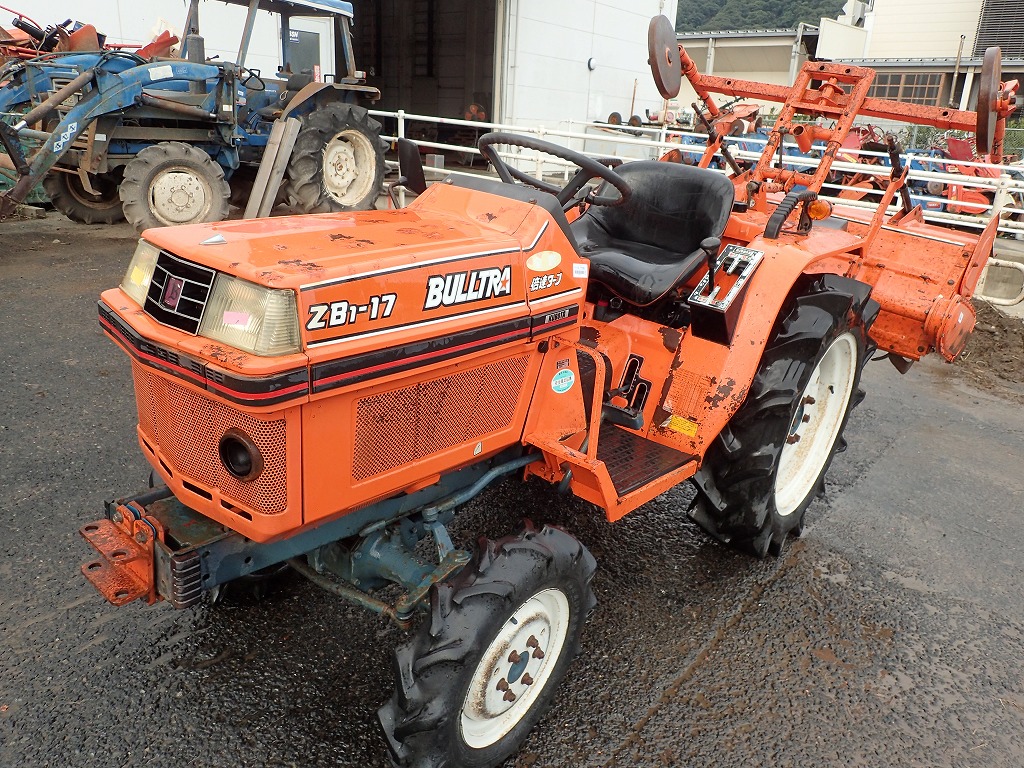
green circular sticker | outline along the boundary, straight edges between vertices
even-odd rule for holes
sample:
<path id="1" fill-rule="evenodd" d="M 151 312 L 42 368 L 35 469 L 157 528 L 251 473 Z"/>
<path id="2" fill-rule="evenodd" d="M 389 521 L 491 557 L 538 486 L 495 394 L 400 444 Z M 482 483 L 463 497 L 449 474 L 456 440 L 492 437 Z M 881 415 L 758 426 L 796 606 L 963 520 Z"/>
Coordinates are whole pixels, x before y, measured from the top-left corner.
<path id="1" fill-rule="evenodd" d="M 557 372 L 552 379 L 551 384 L 553 391 L 559 394 L 565 393 L 572 388 L 575 382 L 575 375 L 573 371 L 569 369 L 564 369 Z"/>

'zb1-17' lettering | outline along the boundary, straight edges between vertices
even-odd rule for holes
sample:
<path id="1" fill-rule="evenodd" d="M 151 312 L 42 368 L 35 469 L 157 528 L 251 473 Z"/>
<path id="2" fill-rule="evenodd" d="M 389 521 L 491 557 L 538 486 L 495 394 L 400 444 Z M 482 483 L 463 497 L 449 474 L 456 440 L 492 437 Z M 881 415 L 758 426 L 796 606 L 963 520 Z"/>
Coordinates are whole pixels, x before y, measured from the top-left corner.
<path id="1" fill-rule="evenodd" d="M 428 278 L 424 309 L 429 310 L 499 297 L 511 294 L 511 266 L 500 268 L 491 268 L 433 276 Z"/>

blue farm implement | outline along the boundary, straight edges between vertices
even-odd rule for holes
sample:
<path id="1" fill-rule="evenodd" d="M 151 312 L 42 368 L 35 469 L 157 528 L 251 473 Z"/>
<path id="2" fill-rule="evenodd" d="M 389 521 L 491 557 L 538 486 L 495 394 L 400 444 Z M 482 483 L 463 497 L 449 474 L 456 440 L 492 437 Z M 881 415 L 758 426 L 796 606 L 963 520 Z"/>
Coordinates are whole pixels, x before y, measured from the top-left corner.
<path id="1" fill-rule="evenodd" d="M 355 67 L 351 36 L 352 4 L 338 0 L 228 0 L 249 7 L 236 63 L 207 60 L 199 27 L 199 0 L 190 0 L 180 58 L 167 58 L 171 46 L 165 35 L 163 48 L 131 52 L 113 49 L 44 52 L 34 58 L 9 60 L 0 71 L 0 141 L 6 154 L 0 156 L 0 169 L 16 179 L 12 188 L 0 196 L 0 219 L 8 217 L 40 181 L 56 207 L 76 222 L 109 224 L 127 218 L 137 229 L 223 220 L 233 186 L 244 195 L 252 185 L 276 123 L 294 118 L 299 122 L 280 197 L 299 213 L 371 208 L 382 185 L 383 157 L 379 126 L 357 102 L 360 97 L 375 101 L 380 95 Z M 343 54 L 332 83 L 316 81 L 313 74 L 282 72 L 279 78 L 267 78 L 244 64 L 257 10 L 280 13 L 284 30 L 292 14 L 329 16 L 335 19 Z M 288 62 L 288 37 L 284 35 L 284 58 Z"/>

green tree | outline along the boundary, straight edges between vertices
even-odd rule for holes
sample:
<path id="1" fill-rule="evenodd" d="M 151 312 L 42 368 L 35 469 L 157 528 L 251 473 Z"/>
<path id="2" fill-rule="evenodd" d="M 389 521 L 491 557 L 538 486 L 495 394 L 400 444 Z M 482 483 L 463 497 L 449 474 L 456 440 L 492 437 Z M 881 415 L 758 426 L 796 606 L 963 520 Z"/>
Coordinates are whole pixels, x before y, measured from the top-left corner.
<path id="1" fill-rule="evenodd" d="M 817 25 L 821 17 L 835 18 L 841 13 L 845 0 L 723 0 L 678 0 L 676 31 L 715 31 L 778 28 L 794 28 L 801 22 Z"/>

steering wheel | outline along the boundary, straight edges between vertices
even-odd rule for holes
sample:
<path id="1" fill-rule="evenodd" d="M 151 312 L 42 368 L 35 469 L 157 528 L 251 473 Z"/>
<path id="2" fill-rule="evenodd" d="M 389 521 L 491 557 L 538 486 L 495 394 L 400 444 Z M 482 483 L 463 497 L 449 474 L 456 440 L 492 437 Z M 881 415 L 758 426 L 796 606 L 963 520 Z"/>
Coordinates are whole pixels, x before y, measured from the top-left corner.
<path id="1" fill-rule="evenodd" d="M 479 138 L 478 149 L 493 166 L 503 182 L 513 184 L 517 181 L 555 196 L 564 210 L 571 209 L 578 201 L 598 206 L 616 206 L 624 204 L 632 195 L 631 186 L 612 168 L 622 163 L 615 159 L 595 159 L 561 146 L 523 135 L 497 132 L 491 132 Z M 515 146 L 548 154 L 575 164 L 580 169 L 563 188 L 527 174 L 501 160 L 493 145 Z M 589 180 L 599 178 L 607 182 L 617 191 L 618 195 L 599 195 L 592 192 L 579 199 L 578 194 Z"/>

